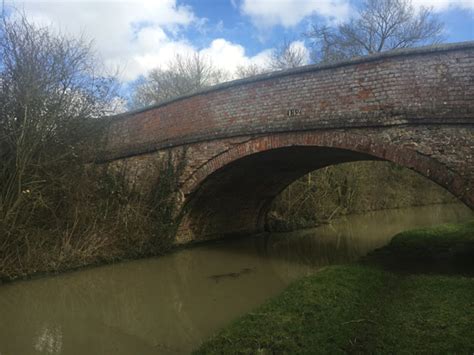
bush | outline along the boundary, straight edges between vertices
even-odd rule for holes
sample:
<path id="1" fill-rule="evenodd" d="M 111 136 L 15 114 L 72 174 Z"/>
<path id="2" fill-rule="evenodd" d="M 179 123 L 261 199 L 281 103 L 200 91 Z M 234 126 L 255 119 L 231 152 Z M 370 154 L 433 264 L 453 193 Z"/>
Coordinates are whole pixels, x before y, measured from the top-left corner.
<path id="1" fill-rule="evenodd" d="M 150 191 L 140 191 L 125 176 L 125 172 L 89 163 L 91 154 L 86 147 L 97 147 L 108 122 L 100 118 L 110 111 L 110 103 L 115 96 L 115 82 L 113 77 L 98 75 L 97 62 L 92 54 L 90 45 L 82 40 L 70 39 L 47 29 L 33 26 L 22 16 L 2 21 L 0 28 L 0 279 L 7 279 L 42 271 L 53 271 L 124 258 L 161 253 L 169 247 L 175 227 L 176 203 L 176 180 L 181 166 L 178 158 L 172 157 L 156 162 L 153 173 L 156 178 Z"/>

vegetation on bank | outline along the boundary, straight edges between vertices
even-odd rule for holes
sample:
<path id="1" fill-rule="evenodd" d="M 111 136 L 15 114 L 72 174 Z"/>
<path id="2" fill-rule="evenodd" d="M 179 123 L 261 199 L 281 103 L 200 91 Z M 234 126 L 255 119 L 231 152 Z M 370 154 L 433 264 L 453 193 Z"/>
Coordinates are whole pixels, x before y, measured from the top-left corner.
<path id="1" fill-rule="evenodd" d="M 28 211 L 28 219 L 14 225 L 7 225 L 0 223 L 1 242 L 0 257 L 0 280 L 9 280 L 38 273 L 62 271 L 79 267 L 161 254 L 166 252 L 172 247 L 176 228 L 177 200 L 176 188 L 180 165 L 172 162 L 172 157 L 157 162 L 150 172 L 155 177 L 150 189 L 144 190 L 129 182 L 122 173 L 103 166 L 76 169 L 79 175 L 55 190 L 56 194 L 46 194 L 44 191 L 40 197 L 31 192 L 26 203 L 39 204 L 38 200 L 48 198 L 48 202 L 59 207 L 53 210 L 49 205 L 37 206 L 34 211 Z"/>
<path id="2" fill-rule="evenodd" d="M 453 195 L 433 182 L 415 172 L 389 162 L 379 161 L 365 161 L 361 162 L 346 163 L 327 167 L 310 173 L 291 184 L 276 198 L 271 207 L 268 217 L 268 225 L 271 230 L 282 231 L 310 227 L 326 223 L 340 216 L 379 210 L 436 204 L 452 203 L 457 200 Z"/>
<path id="3" fill-rule="evenodd" d="M 225 354 L 339 353 L 472 353 L 474 349 L 473 305 L 474 293 L 474 221 L 464 224 L 449 224 L 433 228 L 408 231 L 397 235 L 389 245 L 371 254 L 358 263 L 328 267 L 314 275 L 296 282 L 281 294 L 227 327 L 201 346 L 197 354 Z M 411 267 L 397 267 L 408 261 Z M 384 261 L 388 259 L 398 260 L 398 264 Z"/>
<path id="4" fill-rule="evenodd" d="M 146 192 L 125 178 L 124 170 L 89 163 L 92 155 L 88 147 L 100 148 L 106 121 L 101 118 L 111 110 L 111 103 L 116 94 L 113 77 L 98 75 L 95 58 L 88 43 L 66 37 L 32 25 L 24 17 L 10 20 L 2 19 L 0 28 L 0 280 L 7 280 L 40 272 L 64 270 L 81 266 L 162 253 L 170 247 L 174 233 L 177 202 L 176 188 L 182 157 L 164 157 L 148 169 L 154 178 Z"/>

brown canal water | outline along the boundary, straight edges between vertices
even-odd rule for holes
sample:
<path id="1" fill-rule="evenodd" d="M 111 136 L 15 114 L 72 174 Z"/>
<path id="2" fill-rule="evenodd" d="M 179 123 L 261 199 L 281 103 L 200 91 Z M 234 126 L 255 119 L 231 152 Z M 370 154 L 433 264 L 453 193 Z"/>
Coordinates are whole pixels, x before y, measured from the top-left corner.
<path id="1" fill-rule="evenodd" d="M 176 354 L 188 353 L 217 330 L 280 292 L 292 281 L 315 272 L 325 265 L 352 261 L 389 242 L 393 235 L 403 230 L 442 223 L 464 221 L 473 218 L 474 214 L 466 206 L 455 204 L 392 210 L 352 216 L 336 220 L 331 225 L 290 233 L 278 233 L 235 240 L 222 241 L 186 249 L 166 256 L 82 270 L 57 276 L 18 282 L 0 286 L 0 355 L 37 354 Z"/>

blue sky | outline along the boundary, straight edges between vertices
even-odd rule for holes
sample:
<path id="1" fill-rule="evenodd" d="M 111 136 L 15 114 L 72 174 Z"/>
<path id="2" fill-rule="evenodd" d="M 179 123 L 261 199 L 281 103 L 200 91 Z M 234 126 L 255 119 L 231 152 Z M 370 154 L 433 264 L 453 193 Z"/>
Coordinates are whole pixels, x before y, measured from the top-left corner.
<path id="1" fill-rule="evenodd" d="M 302 39 L 301 34 L 305 32 L 312 23 L 332 23 L 324 16 L 319 15 L 316 11 L 304 17 L 294 25 L 287 26 L 275 20 L 269 27 L 260 28 L 257 21 L 242 9 L 243 0 L 226 1 L 210 0 L 191 0 L 187 1 L 179 1 L 178 4 L 186 4 L 192 7 L 196 15 L 207 19 L 210 31 L 207 37 L 194 33 L 188 35 L 197 42 L 210 41 L 214 37 L 223 36 L 230 41 L 242 44 L 251 56 L 261 51 L 276 44 L 283 38 Z M 446 42 L 454 42 L 474 40 L 474 0 L 452 1 L 433 0 L 431 1 L 413 1 L 423 6 L 433 6 L 440 19 L 446 24 L 445 32 Z M 361 1 L 346 1 L 354 8 L 361 5 Z M 267 3 L 278 6 L 279 0 L 274 0 Z M 292 1 L 296 6 L 303 1 Z"/>
<path id="2" fill-rule="evenodd" d="M 199 52 L 211 58 L 217 66 L 232 72 L 239 66 L 252 64 L 265 65 L 273 48 L 284 38 L 307 51 L 309 45 L 302 36 L 312 23 L 332 25 L 346 21 L 356 14 L 354 10 L 360 4 L 360 0 L 137 0 L 125 1 L 103 0 L 45 1 L 39 0 L 13 1 L 7 0 L 7 4 L 23 9 L 31 20 L 37 23 L 55 27 L 74 36 L 80 35 L 93 40 L 97 52 L 109 71 L 119 69 L 122 83 L 130 83 L 154 68 L 163 67 L 178 53 L 187 54 Z M 474 0 L 412 0 L 414 6 L 433 6 L 434 11 L 445 24 L 445 35 L 447 43 L 474 40 Z"/>

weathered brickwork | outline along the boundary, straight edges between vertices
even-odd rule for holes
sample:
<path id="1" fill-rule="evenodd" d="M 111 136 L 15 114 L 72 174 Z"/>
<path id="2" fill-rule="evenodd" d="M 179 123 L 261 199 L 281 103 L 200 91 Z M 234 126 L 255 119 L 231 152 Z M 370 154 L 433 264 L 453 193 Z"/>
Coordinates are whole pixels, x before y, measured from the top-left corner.
<path id="1" fill-rule="evenodd" d="M 187 150 L 187 164 L 182 179 L 181 191 L 184 209 L 178 240 L 182 242 L 202 238 L 212 238 L 224 233 L 246 233 L 263 229 L 266 208 L 275 195 L 295 179 L 309 171 L 338 162 L 366 159 L 386 159 L 417 171 L 446 188 L 472 208 L 474 199 L 474 42 L 433 48 L 404 51 L 327 66 L 314 66 L 225 84 L 207 91 L 138 112 L 129 113 L 113 119 L 110 131 L 108 149 L 100 155 L 102 160 L 126 166 L 130 174 L 140 178 L 146 175 L 147 167 L 156 156 L 183 149 Z M 299 110 L 300 114 L 288 116 L 288 110 Z"/>

